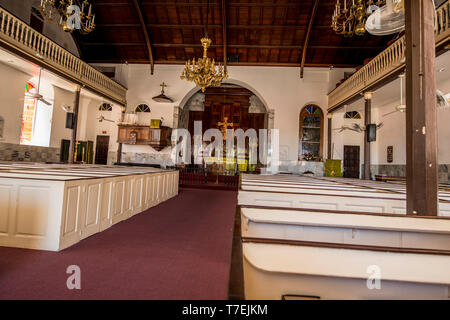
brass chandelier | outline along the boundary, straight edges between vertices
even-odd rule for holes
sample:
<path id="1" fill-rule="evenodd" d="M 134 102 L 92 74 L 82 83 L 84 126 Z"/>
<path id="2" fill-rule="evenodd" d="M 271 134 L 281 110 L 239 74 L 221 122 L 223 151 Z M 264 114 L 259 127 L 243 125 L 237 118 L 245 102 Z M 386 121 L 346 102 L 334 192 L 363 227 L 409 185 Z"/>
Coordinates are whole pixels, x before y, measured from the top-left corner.
<path id="1" fill-rule="evenodd" d="M 56 17 L 59 15 L 60 19 L 58 23 L 65 32 L 72 32 L 76 30 L 83 34 L 87 34 L 91 32 L 95 29 L 95 14 L 92 13 L 92 4 L 90 4 L 88 0 L 42 0 L 39 6 L 39 10 L 44 18 L 51 22 Z"/>
<path id="2" fill-rule="evenodd" d="M 353 35 L 362 36 L 366 33 L 365 24 L 368 16 L 369 16 L 378 8 L 386 4 L 386 0 L 380 0 L 376 1 L 370 0 L 366 1 L 360 0 L 337 0 L 332 18 L 332 22 L 331 26 L 336 33 L 348 37 L 352 37 Z"/>
<path id="3" fill-rule="evenodd" d="M 212 41 L 208 37 L 207 31 L 208 25 L 209 4 L 209 0 L 208 0 L 207 7 L 207 12 L 205 33 L 205 37 L 201 39 L 201 43 L 203 48 L 203 57 L 195 61 L 195 58 L 186 62 L 185 67 L 180 77 L 181 79 L 185 79 L 188 81 L 193 81 L 197 86 L 201 87 L 202 92 L 205 92 L 206 88 L 210 86 L 220 86 L 224 78 L 228 78 L 228 71 L 219 63 L 216 67 L 216 64 L 214 60 L 211 61 L 207 56 L 207 51 L 210 46 Z"/>

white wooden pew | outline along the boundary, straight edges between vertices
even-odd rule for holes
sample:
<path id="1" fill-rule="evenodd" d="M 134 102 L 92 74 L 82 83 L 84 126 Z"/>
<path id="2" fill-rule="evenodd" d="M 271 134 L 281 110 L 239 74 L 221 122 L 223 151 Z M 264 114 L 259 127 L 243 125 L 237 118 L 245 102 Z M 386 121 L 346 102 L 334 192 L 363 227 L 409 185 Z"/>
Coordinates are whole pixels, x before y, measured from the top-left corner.
<path id="1" fill-rule="evenodd" d="M 124 172 L 117 168 L 96 173 L 88 169 L 84 173 L 82 169 L 75 172 L 59 168 L 51 172 L 22 170 L 10 172 L 0 170 L 0 246 L 7 246 L 58 251 L 68 247 L 89 236 L 102 231 L 119 222 L 129 218 L 178 194 L 178 171 L 150 170 L 146 172 L 142 169 L 135 170 L 127 168 Z"/>
<path id="2" fill-rule="evenodd" d="M 450 251 L 450 218 L 437 218 L 415 217 L 400 215 L 357 214 L 337 212 L 294 209 L 264 208 L 252 207 L 241 207 L 241 232 L 242 238 L 251 238 L 308 241 L 327 243 L 347 244 L 401 248 L 444 250 Z"/>
<path id="3" fill-rule="evenodd" d="M 448 299 L 450 279 L 450 218 L 405 217 L 406 209 L 405 191 L 403 186 L 386 187 L 377 183 L 342 183 L 337 179 L 321 179 L 281 175 L 275 176 L 256 176 L 242 175 L 237 204 L 241 207 L 241 229 L 245 291 L 245 299 L 280 299 L 284 296 L 317 297 L 321 299 Z M 368 267 L 375 265 L 380 268 L 382 276 L 382 290 L 367 289 Z M 440 215 L 450 215 L 450 203 L 444 200 L 447 194 L 440 192 Z"/>
<path id="4" fill-rule="evenodd" d="M 285 296 L 316 297 L 320 299 L 448 299 L 450 282 L 450 256 L 446 254 L 435 254 L 379 251 L 330 247 L 318 247 L 303 245 L 293 245 L 244 242 L 243 246 L 245 293 L 245 299 L 281 299 Z M 380 289 L 375 289 L 376 282 L 367 279 L 372 276 L 380 274 Z"/>
<path id="5" fill-rule="evenodd" d="M 334 188 L 330 186 L 326 188 L 314 187 L 315 184 L 298 186 L 294 184 L 291 187 L 289 184 L 273 186 L 265 182 L 260 178 L 261 182 L 257 184 L 249 184 L 246 179 L 248 175 L 243 175 L 238 197 L 238 205 L 250 205 L 281 207 L 349 211 L 406 214 L 406 193 L 392 192 L 380 190 L 355 188 L 353 192 L 351 189 Z M 442 198 L 439 204 L 439 216 L 450 216 L 450 201 Z M 296 176 L 296 181 L 306 180 Z M 286 181 L 286 178 L 280 176 L 280 180 Z M 269 179 L 276 179 L 279 177 L 272 177 Z"/>

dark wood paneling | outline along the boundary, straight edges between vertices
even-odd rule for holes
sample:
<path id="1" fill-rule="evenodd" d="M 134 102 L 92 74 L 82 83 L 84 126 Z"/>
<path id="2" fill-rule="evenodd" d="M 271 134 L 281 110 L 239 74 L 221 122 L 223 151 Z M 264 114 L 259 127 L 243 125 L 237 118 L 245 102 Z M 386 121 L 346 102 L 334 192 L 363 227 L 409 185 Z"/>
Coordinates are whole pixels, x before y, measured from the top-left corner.
<path id="1" fill-rule="evenodd" d="M 250 128 L 257 130 L 265 128 L 265 114 L 261 113 L 248 113 L 250 104 L 249 99 L 252 94 L 249 90 L 242 88 L 219 88 L 209 87 L 205 93 L 205 109 L 203 112 L 199 111 L 190 111 L 189 116 L 189 130 L 193 135 L 194 131 L 194 121 L 202 121 L 202 126 L 203 132 L 211 128 L 219 128 L 218 123 L 223 122 L 226 117 L 228 122 L 234 123 L 233 129 L 242 128 L 244 131 Z"/>
<path id="2" fill-rule="evenodd" d="M 137 145 L 149 145 L 158 151 L 163 149 L 171 144 L 171 136 L 172 130 L 171 128 L 162 126 L 161 128 L 150 128 L 149 126 L 131 125 L 119 125 L 118 141 L 119 143 Z"/>

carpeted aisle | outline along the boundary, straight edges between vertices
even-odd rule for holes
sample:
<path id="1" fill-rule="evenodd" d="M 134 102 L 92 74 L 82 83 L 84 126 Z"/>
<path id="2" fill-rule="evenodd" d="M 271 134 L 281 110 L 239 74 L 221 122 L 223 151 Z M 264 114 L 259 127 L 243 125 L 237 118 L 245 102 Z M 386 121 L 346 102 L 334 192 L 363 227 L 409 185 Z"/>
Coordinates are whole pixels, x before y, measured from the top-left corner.
<path id="1" fill-rule="evenodd" d="M 180 189 L 179 196 L 89 238 L 61 252 L 50 252 L 0 247 L 0 299 L 227 299 L 232 239 L 232 230 L 237 196 L 236 192 L 198 189 Z M 67 277 L 66 268 L 70 265 L 78 265 L 81 269 L 81 290 L 68 290 L 66 284 Z"/>

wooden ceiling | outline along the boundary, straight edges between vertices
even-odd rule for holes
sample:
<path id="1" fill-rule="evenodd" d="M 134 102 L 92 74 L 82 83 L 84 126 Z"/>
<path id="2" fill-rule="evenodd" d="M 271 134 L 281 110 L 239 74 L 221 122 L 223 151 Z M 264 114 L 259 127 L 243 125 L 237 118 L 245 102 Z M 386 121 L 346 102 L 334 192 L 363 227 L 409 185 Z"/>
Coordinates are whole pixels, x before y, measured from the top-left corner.
<path id="1" fill-rule="evenodd" d="M 300 66 L 305 51 L 304 66 L 347 66 L 352 67 L 362 64 L 365 59 L 372 57 L 379 53 L 393 37 L 378 37 L 367 35 L 348 38 L 335 34 L 330 26 L 335 0 L 210 0 L 210 5 L 208 34 L 212 41 L 212 46 L 208 52 L 210 58 L 223 63 L 225 49 L 229 65 Z M 90 63 L 129 63 L 184 64 L 187 59 L 202 57 L 202 50 L 200 40 L 204 35 L 207 12 L 207 0 L 96 0 L 92 1 L 95 8 L 97 29 L 89 35 L 75 35 L 84 60 Z M 311 24 L 309 42 L 306 42 L 310 23 Z M 312 18 L 316 1 L 318 2 L 314 19 Z"/>

